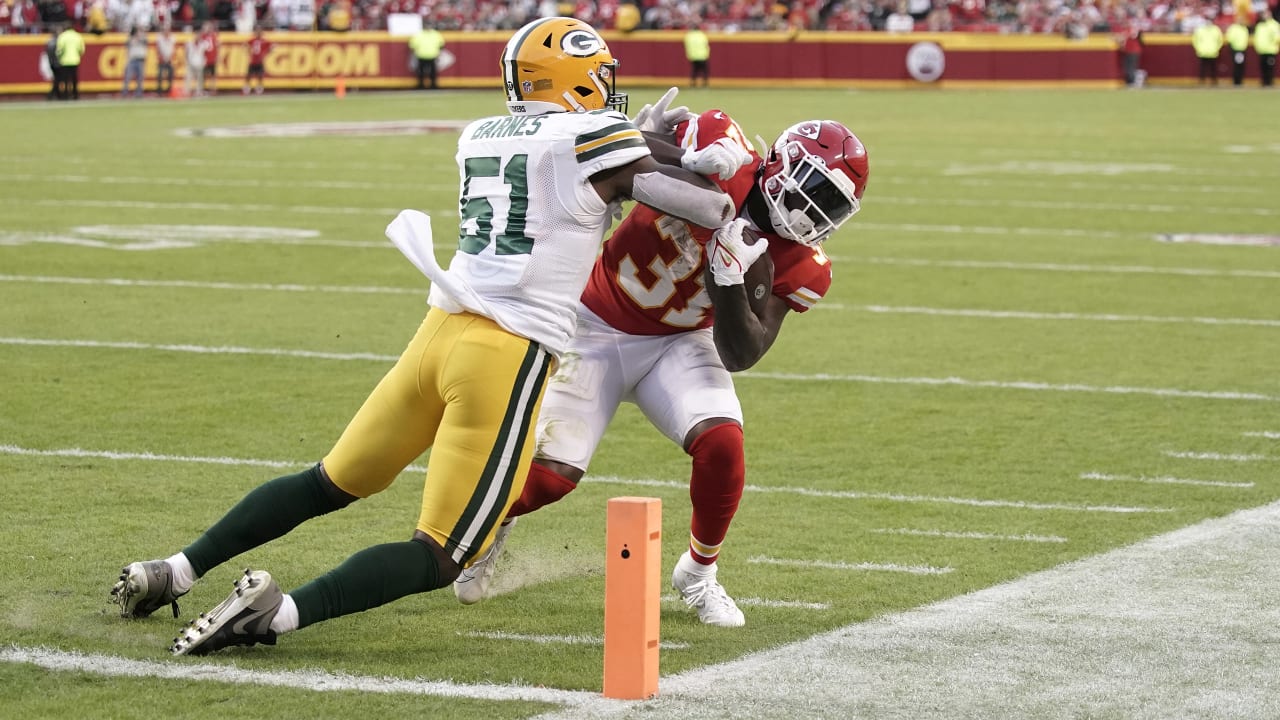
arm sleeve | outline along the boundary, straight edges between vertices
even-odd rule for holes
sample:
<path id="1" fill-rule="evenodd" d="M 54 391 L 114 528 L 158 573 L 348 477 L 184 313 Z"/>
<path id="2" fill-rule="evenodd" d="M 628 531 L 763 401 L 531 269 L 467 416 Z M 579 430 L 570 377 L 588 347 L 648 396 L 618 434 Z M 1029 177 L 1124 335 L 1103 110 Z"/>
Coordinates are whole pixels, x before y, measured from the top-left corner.
<path id="1" fill-rule="evenodd" d="M 624 115 L 614 112 L 601 112 L 584 115 L 585 120 L 574 139 L 574 152 L 581 177 L 587 178 L 601 171 L 622 166 L 651 154 L 642 133 Z"/>

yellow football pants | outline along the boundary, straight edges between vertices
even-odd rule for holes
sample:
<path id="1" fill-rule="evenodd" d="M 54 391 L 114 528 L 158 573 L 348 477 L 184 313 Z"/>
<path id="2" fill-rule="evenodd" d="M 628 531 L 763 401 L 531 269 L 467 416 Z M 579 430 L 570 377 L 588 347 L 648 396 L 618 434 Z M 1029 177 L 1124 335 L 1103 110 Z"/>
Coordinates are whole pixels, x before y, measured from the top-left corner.
<path id="1" fill-rule="evenodd" d="M 330 479 L 345 492 L 363 498 L 385 489 L 412 461 L 432 447 L 417 528 L 435 539 L 459 565 L 467 565 L 486 550 L 508 508 L 521 493 L 532 459 L 536 420 L 547 378 L 554 369 L 554 358 L 536 343 L 507 331 L 488 318 L 468 313 L 450 314 L 433 307 L 398 361 L 373 390 L 323 462 Z"/>

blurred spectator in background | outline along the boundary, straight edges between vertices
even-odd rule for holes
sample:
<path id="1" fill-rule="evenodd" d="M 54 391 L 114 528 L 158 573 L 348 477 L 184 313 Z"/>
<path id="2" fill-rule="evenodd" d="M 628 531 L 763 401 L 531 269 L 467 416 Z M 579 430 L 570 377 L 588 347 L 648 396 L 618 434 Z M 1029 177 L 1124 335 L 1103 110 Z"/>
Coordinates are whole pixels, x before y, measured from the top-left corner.
<path id="1" fill-rule="evenodd" d="M 216 95 L 217 89 L 217 66 L 219 57 L 220 43 L 218 32 L 214 21 L 210 20 L 205 22 L 203 29 L 198 38 L 199 49 L 203 56 L 203 92 L 212 95 Z"/>
<path id="2" fill-rule="evenodd" d="M 51 84 L 47 99 L 52 100 L 62 99 L 63 93 L 60 75 L 60 66 L 57 49 L 58 32 L 55 28 L 47 41 L 43 53 L 44 61 L 43 65 L 47 65 L 49 70 L 48 78 Z M 1 5 L 4 0 L 0 0 Z"/>
<path id="3" fill-rule="evenodd" d="M 155 42 L 157 61 L 156 92 L 162 97 L 170 92 L 174 79 L 174 71 L 173 62 L 175 50 L 175 40 L 168 25 L 163 25 L 161 30 Z"/>
<path id="4" fill-rule="evenodd" d="M 1241 15 L 1238 10 L 1231 25 L 1229 25 L 1224 34 L 1225 41 L 1230 50 L 1232 62 L 1232 86 L 1242 86 L 1245 72 L 1245 60 L 1250 40 L 1250 33 L 1246 24 L 1247 18 Z"/>
<path id="5" fill-rule="evenodd" d="M 440 32 L 426 22 L 425 17 L 422 29 L 410 38 L 409 45 L 415 59 L 417 82 L 417 89 L 425 89 L 426 76 L 430 75 L 430 89 L 437 89 L 437 60 L 441 51 L 445 45 L 444 39 Z"/>
<path id="6" fill-rule="evenodd" d="M 139 98 L 143 97 L 143 77 L 148 49 L 148 43 L 145 32 L 135 26 L 130 31 L 125 43 L 126 59 L 126 65 L 122 85 L 121 95 L 127 98 L 130 93 L 130 86 L 132 83 L 134 97 Z"/>
<path id="7" fill-rule="evenodd" d="M 200 36 L 194 34 L 191 26 L 185 26 L 184 31 L 189 36 L 185 46 L 186 67 L 184 77 L 184 88 L 188 97 L 199 97 L 204 95 L 204 80 L 205 54 L 200 41 Z"/>
<path id="8" fill-rule="evenodd" d="M 321 29 L 337 32 L 345 32 L 351 29 L 352 23 L 352 10 L 350 0 L 331 0 L 322 6 L 320 16 L 320 23 Z"/>
<path id="9" fill-rule="evenodd" d="M 87 31 L 96 35 L 100 35 L 110 30 L 111 25 L 107 15 L 105 0 L 93 0 L 86 12 L 85 21 L 85 27 Z"/>
<path id="10" fill-rule="evenodd" d="M 702 77 L 704 87 L 709 87 L 709 58 L 711 50 L 709 38 L 699 22 L 689 27 L 683 38 L 684 47 L 687 59 L 690 64 L 690 87 L 697 87 L 697 78 Z"/>
<path id="11" fill-rule="evenodd" d="M 1121 37 L 1120 41 L 1123 60 L 1123 70 L 1126 85 L 1130 87 L 1139 86 L 1138 77 L 1143 47 L 1143 32 L 1136 19 L 1131 16 L 1129 25 Z"/>
<path id="12" fill-rule="evenodd" d="M 884 28 L 887 32 L 894 33 L 912 32 L 914 29 L 914 19 L 907 11 L 907 6 L 905 1 L 898 3 L 898 9 L 886 18 Z"/>
<path id="13" fill-rule="evenodd" d="M 63 90 L 63 99 L 78 100 L 79 96 L 78 77 L 81 60 L 85 52 L 85 45 L 82 37 L 72 26 L 67 25 L 59 34 L 56 46 L 59 66 L 58 70 Z"/>
<path id="14" fill-rule="evenodd" d="M 615 15 L 615 25 L 616 29 L 622 32 L 630 32 L 634 30 L 639 26 L 641 19 L 640 11 L 636 4 L 628 1 L 618 5 Z"/>
<path id="15" fill-rule="evenodd" d="M 243 88 L 243 94 L 248 95 L 252 91 L 262 95 L 264 91 L 265 65 L 265 60 L 271 49 L 271 43 L 264 38 L 261 27 L 255 29 L 253 37 L 249 41 L 247 46 L 249 61 Z M 251 88 L 252 82 L 256 77 L 257 83 L 256 88 Z"/>
<path id="16" fill-rule="evenodd" d="M 1280 23 L 1272 15 L 1271 11 L 1264 7 L 1258 14 L 1258 21 L 1254 28 L 1254 47 L 1260 61 L 1261 85 L 1265 87 L 1272 87 L 1274 80 L 1277 54 L 1280 49 Z"/>
<path id="17" fill-rule="evenodd" d="M 15 0 L 10 13 L 10 23 L 15 33 L 38 33 L 41 21 L 40 14 L 34 0 Z"/>
<path id="18" fill-rule="evenodd" d="M 236 5 L 236 9 L 233 16 L 234 28 L 237 33 L 245 34 L 253 32 L 257 22 L 257 12 L 254 0 L 239 0 Z"/>
<path id="19" fill-rule="evenodd" d="M 1199 60 L 1198 83 L 1202 85 L 1208 82 L 1214 86 L 1218 84 L 1217 64 L 1221 49 L 1224 43 L 1223 33 L 1217 25 L 1207 20 L 1193 30 L 1191 40 L 1195 52 Z"/>

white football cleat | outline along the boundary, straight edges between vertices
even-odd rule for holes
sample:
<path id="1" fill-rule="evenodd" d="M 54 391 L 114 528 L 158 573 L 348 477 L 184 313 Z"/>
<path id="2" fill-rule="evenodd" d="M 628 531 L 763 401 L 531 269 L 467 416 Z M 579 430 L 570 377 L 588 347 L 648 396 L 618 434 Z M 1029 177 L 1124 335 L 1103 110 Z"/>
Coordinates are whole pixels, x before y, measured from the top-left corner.
<path id="1" fill-rule="evenodd" d="M 716 580 L 717 565 L 704 566 L 693 561 L 687 550 L 677 563 L 673 572 L 672 585 L 679 592 L 686 605 L 696 608 L 700 621 L 705 624 L 722 627 L 741 627 L 745 625 L 745 617 L 734 601 Z"/>
<path id="2" fill-rule="evenodd" d="M 469 605 L 477 603 L 485 598 L 496 568 L 496 563 L 507 539 L 519 518 L 509 518 L 500 524 L 493 542 L 487 551 L 470 566 L 464 569 L 452 585 L 456 597 L 462 604 Z"/>

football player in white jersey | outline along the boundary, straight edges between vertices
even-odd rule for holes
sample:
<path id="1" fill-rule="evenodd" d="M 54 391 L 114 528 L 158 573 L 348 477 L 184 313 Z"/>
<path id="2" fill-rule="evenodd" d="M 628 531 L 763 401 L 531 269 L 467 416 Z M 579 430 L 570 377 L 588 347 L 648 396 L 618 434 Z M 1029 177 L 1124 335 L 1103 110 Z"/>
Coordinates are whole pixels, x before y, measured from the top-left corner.
<path id="1" fill-rule="evenodd" d="M 267 571 L 246 571 L 227 599 L 183 628 L 169 650 L 175 655 L 200 655 L 233 645 L 275 644 L 277 635 L 447 585 L 492 543 L 499 522 L 521 490 L 533 455 L 534 427 L 546 382 L 574 330 L 576 308 L 616 204 L 631 198 L 702 226 L 717 227 L 730 220 L 732 199 L 701 175 L 655 162 L 640 132 L 624 115 L 626 96 L 615 91 L 615 61 L 603 39 L 588 25 L 572 18 L 542 18 L 515 32 L 500 58 L 510 114 L 476 120 L 463 131 L 458 144 L 461 219 L 455 257 L 446 271 L 434 261 L 429 217 L 416 211 L 404 211 L 387 227 L 387 235 L 432 281 L 427 316 L 397 363 L 377 385 L 324 460 L 308 470 L 272 480 L 256 488 L 196 540 L 169 558 L 127 564 L 111 591 L 123 617 L 142 617 L 176 601 L 205 573 L 241 553 L 283 535 L 301 523 L 385 489 L 418 456 L 433 447 L 416 528 L 410 540 L 367 547 L 326 574 L 285 595 Z"/>
<path id="2" fill-rule="evenodd" d="M 746 475 L 742 410 L 729 372 L 749 368 L 769 350 L 788 314 L 806 312 L 825 295 L 831 284 L 831 265 L 821 243 L 857 211 L 870 173 L 866 149 L 846 126 L 830 120 L 805 121 L 785 130 L 761 159 L 749 146 L 739 125 L 721 111 L 711 110 L 675 122 L 673 141 L 687 153 L 734 149 L 747 160 L 720 165 L 717 180 L 741 210 L 740 219 L 712 233 L 648 207 L 636 206 L 606 243 L 582 297 L 578 329 L 566 361 L 555 376 L 538 421 L 538 443 L 529 479 L 486 555 L 464 571 L 453 585 L 458 599 L 468 605 L 485 597 L 497 560 L 517 518 L 565 496 L 576 487 L 620 402 L 634 402 L 657 429 L 691 456 L 690 498 L 692 502 L 689 543 L 672 571 L 672 585 L 703 623 L 725 627 L 744 626 L 745 617 L 717 578 L 717 560 L 741 498 Z M 666 111 L 671 92 L 646 117 L 679 118 L 680 111 Z M 761 239 L 750 245 L 740 235 L 747 226 Z M 671 132 L 666 126 L 639 124 L 647 130 Z M 751 267 L 764 254 L 763 265 Z"/>

